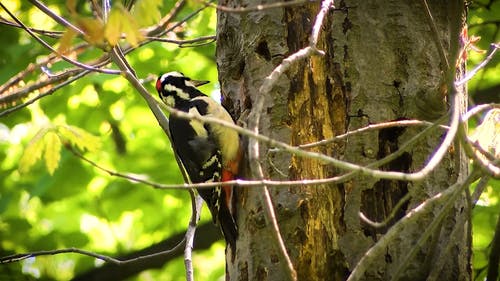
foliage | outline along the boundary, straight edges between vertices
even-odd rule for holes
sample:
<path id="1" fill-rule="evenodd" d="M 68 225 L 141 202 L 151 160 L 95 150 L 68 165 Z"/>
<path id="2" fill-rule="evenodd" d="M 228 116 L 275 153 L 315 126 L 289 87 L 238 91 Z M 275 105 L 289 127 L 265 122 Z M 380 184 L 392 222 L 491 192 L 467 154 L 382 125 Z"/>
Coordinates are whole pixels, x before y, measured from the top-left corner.
<path id="1" fill-rule="evenodd" d="M 490 180 L 477 205 L 474 207 L 472 216 L 473 238 L 473 264 L 475 280 L 485 280 L 486 277 L 491 244 L 500 212 L 499 197 L 500 199 L 500 181 L 496 180 Z M 487 51 L 491 49 L 490 44 L 500 42 L 500 26 L 498 25 L 500 12 L 500 1 L 486 1 L 472 1 L 468 22 L 469 22 L 469 35 L 474 35 L 482 38 L 476 45 L 480 49 Z M 491 89 L 498 89 L 499 79 L 500 56 L 496 55 L 484 70 L 478 73 L 469 83 L 469 93 L 474 101 L 480 103 L 485 101 L 498 103 L 500 98 L 498 90 L 492 93 Z M 469 52 L 469 68 L 471 69 L 484 59 L 485 54 L 480 52 Z M 474 126 L 480 121 L 475 121 L 471 122 L 470 126 Z"/>
<path id="2" fill-rule="evenodd" d="M 163 183 L 183 183 L 167 138 L 143 100 L 122 76 L 93 73 L 75 81 L 29 106 L 0 118 L 0 256 L 30 251 L 75 247 L 115 257 L 138 250 L 166 239 L 171 235 L 186 229 L 191 212 L 189 193 L 178 190 L 159 190 L 106 174 L 78 158 L 67 147 L 77 150 L 101 166 L 137 177 Z M 92 38 L 82 38 L 53 21 L 34 6 L 24 1 L 9 1 L 5 3 L 26 25 L 59 32 L 65 35 L 61 38 L 41 37 L 63 53 L 80 61 L 89 62 L 101 57 L 102 41 L 107 40 L 113 44 L 136 45 L 142 39 L 137 27 L 151 26 L 171 11 L 175 3 L 155 0 L 138 1 L 131 13 L 125 9 L 125 4 L 114 5 L 107 26 L 98 25 L 87 4 L 79 1 L 51 1 L 48 7 L 80 28 L 95 29 L 91 34 Z M 171 43 L 152 42 L 128 54 L 127 58 L 140 78 L 147 79 L 145 85 L 152 95 L 156 92 L 151 78 L 165 71 L 180 70 L 192 77 L 214 82 L 202 89 L 206 92 L 217 91 L 217 79 L 214 60 L 214 44 L 183 48 Z M 45 280 L 66 280 L 102 263 L 90 257 L 74 254 L 39 257 L 0 267 L 0 279 L 15 272 L 22 278 L 33 278 Z M 12 76 L 46 57 L 49 52 L 22 30 L 0 25 L 2 35 L 6 39 L 0 54 L 0 84 L 6 83 Z M 205 9 L 167 35 L 173 40 L 194 39 L 198 36 L 215 34 L 215 10 Z M 185 280 L 182 257 L 161 269 L 141 273 L 136 279 Z M 201 268 L 213 270 L 215 280 L 223 274 L 223 253 L 218 245 L 217 249 L 193 254 Z M 65 62 L 42 64 L 45 70 L 38 66 L 18 87 L 32 83 L 71 66 Z M 200 8 L 201 4 L 191 3 L 184 6 L 172 22 L 178 22 Z M 81 54 L 69 49 L 83 43 L 83 39 L 95 45 Z M 24 102 L 47 88 L 43 88 L 26 96 Z M 22 101 L 0 104 L 3 110 Z M 204 210 L 203 221 L 208 221 L 208 212 Z M 1 17 L 11 20 L 9 16 L 2 10 Z M 127 39 L 118 40 L 123 32 Z M 200 274 L 201 270 L 195 269 L 195 274 Z"/>
<path id="3" fill-rule="evenodd" d="M 107 168 L 162 183 L 180 183 L 182 180 L 167 139 L 144 101 L 122 76 L 98 73 L 92 73 L 81 78 L 26 107 L 0 118 L 0 255 L 61 248 L 76 247 L 113 256 L 118 256 L 144 248 L 185 229 L 189 220 L 191 208 L 187 192 L 178 190 L 159 190 L 106 174 L 78 158 L 68 147 L 77 150 L 96 163 Z M 57 37 L 41 36 L 60 52 L 79 61 L 89 62 L 99 58 L 109 47 L 118 44 L 137 48 L 126 57 L 151 94 L 156 92 L 150 77 L 171 70 L 180 70 L 190 77 L 217 81 L 213 44 L 184 48 L 177 44 L 153 41 L 143 46 L 139 43 L 146 38 L 139 30 L 155 24 L 172 10 L 176 1 L 139 0 L 130 12 L 126 1 L 114 5 L 106 23 L 96 18 L 89 6 L 82 1 L 50 1 L 49 8 L 70 21 L 77 27 L 86 31 L 87 36 L 83 39 L 73 30 L 64 28 L 32 5 L 20 0 L 13 0 L 3 3 L 28 26 L 59 32 Z M 68 62 L 42 63 L 51 54 L 21 29 L 0 25 L 0 32 L 4 39 L 0 54 L 0 84 L 6 83 L 10 78 L 26 69 L 35 68 L 15 87 L 22 87 L 70 67 Z M 34 258 L 0 267 L 0 276 L 13 276 L 13 272 L 21 278 L 48 280 L 66 280 L 102 263 L 92 258 L 74 254 L 61 255 Z M 499 182 L 492 180 L 473 211 L 474 268 L 478 279 L 483 279 L 488 261 L 489 249 L 499 212 Z M 500 1 L 475 1 L 472 5 L 469 34 L 479 35 L 484 38 L 476 45 L 486 51 L 490 42 L 498 42 Z M 167 39 L 180 40 L 215 34 L 215 9 L 204 9 L 166 35 Z M 216 244 L 210 250 L 195 254 L 195 272 L 202 279 L 217 279 L 224 274 L 222 244 Z M 185 280 L 183 260 L 178 259 L 159 270 L 151 270 L 137 275 L 136 280 Z M 498 86 L 498 56 L 471 83 L 472 94 L 476 99 L 484 90 Z M 15 100 L 5 99 L 5 93 L 0 92 L 0 109 L 4 110 L 37 96 L 43 88 Z M 197 1 L 186 3 L 171 23 L 177 23 L 202 7 Z M 480 62 L 485 54 L 471 52 L 471 67 Z M 81 53 L 72 47 L 86 42 L 93 45 Z M 212 83 L 212 89 L 205 85 L 204 92 L 217 92 L 216 83 Z M 204 211 L 203 220 L 208 221 L 208 212 Z M 2 11 L 1 16 L 9 20 L 9 15 Z"/>

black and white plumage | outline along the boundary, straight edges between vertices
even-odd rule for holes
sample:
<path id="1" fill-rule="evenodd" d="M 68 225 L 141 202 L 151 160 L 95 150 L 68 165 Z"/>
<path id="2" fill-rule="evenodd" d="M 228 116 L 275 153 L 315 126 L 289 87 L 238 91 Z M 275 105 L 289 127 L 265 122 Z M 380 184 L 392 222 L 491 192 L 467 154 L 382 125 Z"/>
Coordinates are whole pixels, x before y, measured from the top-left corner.
<path id="1" fill-rule="evenodd" d="M 180 118 L 172 114 L 169 119 L 169 130 L 171 135 L 173 148 L 180 159 L 192 183 L 231 181 L 238 172 L 238 166 L 241 155 L 240 140 L 237 132 L 221 125 L 204 123 L 199 121 Z M 203 81 L 195 81 L 178 72 L 170 72 L 160 76 L 157 81 L 156 88 L 161 99 L 168 105 L 178 110 L 196 115 L 211 117 L 234 123 L 228 112 L 222 106 L 200 91 L 196 87 L 209 82 Z M 232 186 L 211 188 L 199 188 L 198 192 L 208 205 L 215 223 L 219 223 L 228 244 L 234 249 L 237 236 L 237 229 L 232 208 Z"/>

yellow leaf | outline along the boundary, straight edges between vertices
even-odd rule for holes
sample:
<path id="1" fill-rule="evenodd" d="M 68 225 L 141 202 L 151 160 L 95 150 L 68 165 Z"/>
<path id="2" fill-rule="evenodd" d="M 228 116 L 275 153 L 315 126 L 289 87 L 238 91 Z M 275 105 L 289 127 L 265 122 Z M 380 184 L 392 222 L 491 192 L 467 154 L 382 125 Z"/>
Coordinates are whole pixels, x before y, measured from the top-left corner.
<path id="1" fill-rule="evenodd" d="M 19 169 L 20 173 L 27 173 L 32 167 L 41 157 L 44 147 L 43 136 L 50 130 L 47 128 L 41 128 L 37 133 L 30 141 L 24 151 L 19 162 Z"/>
<path id="2" fill-rule="evenodd" d="M 61 141 L 58 135 L 53 131 L 48 131 L 44 138 L 45 146 L 45 151 L 44 156 L 46 165 L 48 172 L 52 175 L 57 167 L 60 159 Z"/>
<path id="3" fill-rule="evenodd" d="M 108 18 L 105 29 L 105 38 L 107 39 L 111 46 L 113 46 L 117 45 L 120 39 L 123 27 L 122 28 L 122 24 L 125 20 L 123 17 L 120 9 L 115 8 L 111 10 L 111 11 Z"/>
<path id="4" fill-rule="evenodd" d="M 70 50 L 72 41 L 75 36 L 76 36 L 76 32 L 71 29 L 67 29 L 67 30 L 63 35 L 59 41 L 59 44 L 58 51 L 63 54 L 68 54 L 66 53 Z"/>
<path id="5" fill-rule="evenodd" d="M 131 17 L 129 18 L 132 20 L 126 21 L 123 25 L 123 32 L 125 33 L 127 41 L 133 46 L 137 46 L 139 42 L 143 39 L 143 37 L 134 21 L 133 21 Z"/>
<path id="6" fill-rule="evenodd" d="M 144 39 L 140 31 L 134 18 L 123 6 L 119 5 L 115 5 L 109 15 L 106 25 L 105 37 L 112 46 L 117 45 L 123 33 L 126 37 L 126 40 L 133 46 L 137 46 L 140 41 Z"/>
<path id="7" fill-rule="evenodd" d="M 76 0 L 67 0 L 66 2 L 66 6 L 72 15 L 76 15 L 77 14 L 76 9 Z"/>
<path id="8" fill-rule="evenodd" d="M 162 0 L 138 0 L 135 5 L 133 9 L 132 14 L 133 18 L 137 19 L 138 26 L 142 27 L 146 26 L 153 25 L 159 21 L 161 17 L 160 9 L 162 5 Z"/>
<path id="9" fill-rule="evenodd" d="M 82 17 L 77 16 L 76 19 L 77 25 L 83 30 L 85 34 L 85 38 L 89 43 L 100 47 L 105 45 L 104 24 L 101 20 L 92 18 Z"/>
<path id="10" fill-rule="evenodd" d="M 100 147 L 101 143 L 99 138 L 91 134 L 80 128 L 74 126 L 66 125 L 62 125 L 57 128 L 59 133 L 63 137 L 73 145 L 76 145 L 80 150 L 97 151 Z"/>

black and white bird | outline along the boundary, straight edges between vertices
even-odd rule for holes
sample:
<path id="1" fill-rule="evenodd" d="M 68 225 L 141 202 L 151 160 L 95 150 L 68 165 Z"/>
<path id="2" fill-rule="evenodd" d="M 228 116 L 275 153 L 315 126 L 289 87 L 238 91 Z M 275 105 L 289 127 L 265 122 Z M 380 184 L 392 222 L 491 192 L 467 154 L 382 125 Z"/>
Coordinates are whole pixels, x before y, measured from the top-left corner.
<path id="1" fill-rule="evenodd" d="M 180 159 L 192 183 L 215 182 L 221 182 L 233 180 L 237 176 L 242 153 L 239 134 L 234 130 L 218 124 L 204 123 L 197 120 L 183 119 L 171 114 L 169 120 L 169 130 L 171 135 L 173 148 Z M 190 79 L 179 72 L 170 72 L 158 77 L 156 88 L 162 101 L 174 109 L 196 115 L 216 118 L 235 124 L 232 118 L 224 107 L 197 89 L 197 87 L 208 83 L 208 81 L 198 81 Z M 233 207 L 233 186 L 218 187 L 212 188 L 199 188 L 198 192 L 207 204 L 211 212 L 214 222 L 220 225 L 226 241 L 234 251 L 238 233 Z"/>

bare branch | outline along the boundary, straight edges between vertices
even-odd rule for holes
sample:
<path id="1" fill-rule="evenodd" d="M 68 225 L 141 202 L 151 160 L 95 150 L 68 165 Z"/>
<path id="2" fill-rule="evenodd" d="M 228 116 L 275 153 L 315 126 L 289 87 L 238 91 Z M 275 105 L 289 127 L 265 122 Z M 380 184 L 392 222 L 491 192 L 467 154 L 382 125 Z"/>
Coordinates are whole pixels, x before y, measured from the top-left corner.
<path id="1" fill-rule="evenodd" d="M 349 131 L 341 135 L 338 135 L 334 137 L 329 139 L 325 139 L 320 141 L 307 144 L 299 145 L 298 148 L 309 148 L 328 144 L 333 142 L 337 142 L 353 135 L 369 131 L 382 129 L 394 127 L 413 126 L 433 126 L 435 123 L 419 120 L 397 120 L 399 121 L 381 122 L 383 123 L 371 124 L 366 126 L 355 130 Z M 443 129 L 448 129 L 448 127 L 443 125 L 438 125 Z"/>
<path id="2" fill-rule="evenodd" d="M 324 23 L 324 19 L 328 11 L 332 8 L 334 8 L 334 1 L 332 0 L 323 0 L 321 3 L 321 8 L 316 17 L 316 19 L 312 29 L 311 35 L 309 39 L 310 41 L 310 46 L 315 49 L 317 45 L 319 37 L 319 34 Z"/>
<path id="3" fill-rule="evenodd" d="M 76 75 L 61 83 L 52 87 L 52 88 L 21 104 L 12 107 L 1 112 L 0 113 L 0 117 L 5 116 L 11 113 L 27 106 L 44 97 L 52 94 L 59 89 L 70 84 L 71 83 L 77 80 L 90 73 L 92 73 L 91 72 L 87 70 L 83 70 Z"/>
<path id="4" fill-rule="evenodd" d="M 157 37 L 146 37 L 146 39 L 154 41 L 164 42 L 171 43 L 179 45 L 179 47 L 196 47 L 208 44 L 215 42 L 217 36 L 213 35 L 208 35 L 210 36 L 204 36 L 197 38 L 185 40 L 177 40 L 165 38 Z"/>
<path id="5" fill-rule="evenodd" d="M 121 72 L 116 70 L 96 68 L 92 66 L 73 60 L 66 56 L 62 54 L 58 51 L 53 48 L 46 42 L 40 38 L 23 23 L 14 15 L 0 2 L 0 5 L 19 25 L 37 41 L 52 52 L 56 54 L 66 61 L 74 65 L 86 70 L 98 72 L 108 74 L 120 74 Z"/>
<path id="6" fill-rule="evenodd" d="M 500 178 L 500 167 L 496 166 L 500 161 L 493 155 L 486 151 L 480 146 L 471 141 L 468 137 L 464 135 L 461 139 L 468 156 L 472 158 L 475 164 L 476 164 L 486 173 L 495 178 Z"/>
<path id="7" fill-rule="evenodd" d="M 205 123 L 216 124 L 233 129 L 243 135 L 267 144 L 271 146 L 277 147 L 282 149 L 297 156 L 319 160 L 332 165 L 341 169 L 357 172 L 378 178 L 417 181 L 422 179 L 436 167 L 439 163 L 456 136 L 456 132 L 458 124 L 458 106 L 453 107 L 452 121 L 450 129 L 438 149 L 428 163 L 420 171 L 413 173 L 408 173 L 376 170 L 334 158 L 330 156 L 315 152 L 310 152 L 277 140 L 271 138 L 233 124 L 219 119 L 192 114 L 176 110 L 165 105 L 159 103 L 160 106 L 176 116 L 176 117 L 195 120 Z M 251 119 L 255 120 L 252 116 Z"/>
<path id="8" fill-rule="evenodd" d="M 483 111 L 488 110 L 495 108 L 500 108 L 500 104 L 496 104 L 493 103 L 489 104 L 484 104 L 478 105 L 472 108 L 461 117 L 463 121 L 467 121 L 469 119 L 474 115 L 476 115 Z"/>
<path id="9" fill-rule="evenodd" d="M 18 73 L 2 85 L 0 85 L 0 95 L 15 95 L 15 92 L 10 92 L 6 94 L 4 93 L 12 88 L 21 81 L 28 75 L 48 64 L 53 63 L 61 59 L 55 54 L 49 54 L 48 56 L 36 63 L 30 63 L 26 68 L 26 69 Z M 89 45 L 86 44 L 81 44 L 74 47 L 70 52 L 80 52 Z M 0 97 L 0 103 L 5 102 L 10 102 L 7 100 L 5 100 L 6 96 Z M 66 74 L 60 74 L 55 77 L 49 77 L 54 79 L 63 77 Z M 73 69 L 70 69 L 69 72 L 73 71 Z M 83 71 L 79 67 L 78 70 Z M 39 81 L 39 83 L 43 83 L 43 81 Z"/>
<path id="10" fill-rule="evenodd" d="M 192 208 L 192 214 L 185 237 L 186 243 L 184 253 L 184 258 L 186 274 L 186 281 L 194 281 L 194 272 L 192 262 L 192 251 L 194 247 L 193 243 L 197 224 L 200 218 L 201 211 L 203 199 L 191 188 L 190 193 Z"/>
<path id="11" fill-rule="evenodd" d="M 422 0 L 422 2 L 427 20 L 428 23 L 432 31 L 432 34 L 435 45 L 436 44 L 441 61 L 442 66 L 448 69 L 450 68 L 450 64 L 446 55 L 445 49 L 440 38 L 440 35 L 434 19 L 431 12 L 427 2 L 427 0 Z"/>
<path id="12" fill-rule="evenodd" d="M 427 226 L 425 231 L 421 236 L 417 243 L 400 264 L 396 273 L 392 276 L 392 280 L 396 280 L 407 267 L 407 263 L 421 247 L 430 236 L 434 233 L 455 203 L 456 198 L 469 186 L 479 173 L 478 171 L 473 171 L 464 181 L 458 182 L 424 202 L 420 205 L 409 212 L 405 217 L 400 220 L 372 247 L 367 251 L 358 263 L 347 280 L 352 281 L 362 280 L 365 272 L 369 269 L 373 261 L 382 257 L 386 252 L 388 244 L 395 239 L 408 224 L 414 223 L 422 217 L 427 214 L 435 211 L 438 206 L 442 206 L 441 210 L 435 216 L 431 224 Z"/>
<path id="13" fill-rule="evenodd" d="M 71 29 L 77 33 L 84 36 L 84 32 L 77 27 L 72 24 L 62 17 L 58 15 L 38 0 L 30 0 L 31 3 L 47 15 L 49 16 L 58 23 L 62 25 Z M 23 28 L 25 28 L 24 25 Z"/>
<path id="14" fill-rule="evenodd" d="M 300 6 L 306 4 L 318 2 L 318 0 L 292 0 L 292 1 L 272 3 L 259 5 L 252 7 L 236 7 L 236 8 L 219 5 L 209 2 L 204 2 L 204 4 L 211 7 L 223 12 L 234 13 L 246 13 L 250 12 L 261 11 L 269 9 L 280 8 L 292 6 Z"/>
<path id="15" fill-rule="evenodd" d="M 390 214 L 381 222 L 374 222 L 364 215 L 364 213 L 360 212 L 359 213 L 361 220 L 370 226 L 374 228 L 378 228 L 378 229 L 387 227 L 390 222 L 394 219 L 397 213 L 402 207 L 411 197 L 411 193 L 406 193 L 404 197 L 399 200 L 397 204 L 393 207 Z"/>
<path id="16" fill-rule="evenodd" d="M 168 32 L 169 30 L 167 27 L 170 22 L 177 16 L 186 3 L 186 0 L 179 0 L 165 17 L 161 18 L 158 24 L 153 27 L 150 27 L 145 30 L 146 34 L 146 36 L 161 36 Z"/>
<path id="17" fill-rule="evenodd" d="M 81 249 L 75 248 L 69 248 L 53 250 L 49 250 L 32 252 L 12 255 L 0 258 L 0 264 L 5 264 L 9 263 L 18 262 L 30 258 L 40 256 L 53 255 L 65 253 L 75 253 L 84 255 L 96 258 L 103 261 L 119 265 L 123 265 L 125 264 L 147 259 L 158 256 L 167 255 L 177 250 L 185 243 L 185 238 L 176 245 L 171 249 L 148 255 L 142 256 L 135 258 L 124 260 L 120 260 L 107 256 L 99 254 L 89 251 Z"/>
<path id="18" fill-rule="evenodd" d="M 491 61 L 495 54 L 500 48 L 500 43 L 494 43 L 496 44 L 491 44 L 491 49 L 492 47 L 490 54 L 479 64 L 472 70 L 468 72 L 466 76 L 460 80 L 455 82 L 455 86 L 460 86 L 464 84 L 473 78 L 477 73 L 477 72 L 483 68 Z"/>
<path id="19" fill-rule="evenodd" d="M 54 31 L 39 29 L 31 27 L 28 27 L 29 29 L 35 33 L 46 36 L 54 38 L 60 38 L 63 34 L 63 32 L 59 31 Z M 10 21 L 0 16 L 0 24 L 23 29 L 24 28 L 20 25 L 16 23 Z"/>
<path id="20" fill-rule="evenodd" d="M 486 188 L 489 181 L 490 177 L 486 176 L 482 176 L 478 183 L 476 185 L 473 193 L 471 196 L 471 205 L 474 206 L 475 206 L 485 188 Z"/>

